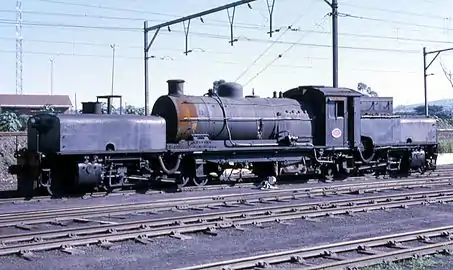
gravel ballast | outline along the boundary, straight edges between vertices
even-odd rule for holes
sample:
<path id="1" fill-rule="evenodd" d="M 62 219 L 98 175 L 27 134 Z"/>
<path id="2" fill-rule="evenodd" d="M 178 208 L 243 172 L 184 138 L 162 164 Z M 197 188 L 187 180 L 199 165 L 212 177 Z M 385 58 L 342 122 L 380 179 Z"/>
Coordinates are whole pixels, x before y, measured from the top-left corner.
<path id="1" fill-rule="evenodd" d="M 447 204 L 435 204 L 426 206 L 415 206 L 404 209 L 355 214 L 354 216 L 344 216 L 320 218 L 319 221 L 291 220 L 289 225 L 273 223 L 265 224 L 264 228 L 246 226 L 246 231 L 240 231 L 232 229 L 220 230 L 218 236 L 210 236 L 203 234 L 192 234 L 189 240 L 179 240 L 168 237 L 154 238 L 148 246 L 131 242 L 117 243 L 111 250 L 105 250 L 96 246 L 81 247 L 82 254 L 70 255 L 57 251 L 35 253 L 36 258 L 31 262 L 14 256 L 0 257 L 0 269 L 166 269 L 170 269 L 215 261 L 262 254 L 268 251 L 278 251 L 297 248 L 303 246 L 310 246 L 357 239 L 393 233 L 412 231 L 432 227 L 451 225 L 453 221 L 453 205 Z"/>

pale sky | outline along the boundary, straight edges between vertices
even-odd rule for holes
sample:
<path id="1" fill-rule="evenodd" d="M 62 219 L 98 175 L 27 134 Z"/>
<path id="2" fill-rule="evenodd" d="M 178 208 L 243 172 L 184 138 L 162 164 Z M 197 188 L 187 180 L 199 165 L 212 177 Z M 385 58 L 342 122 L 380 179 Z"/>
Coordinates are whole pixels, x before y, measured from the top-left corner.
<path id="1" fill-rule="evenodd" d="M 204 23 L 197 19 L 191 22 L 188 47 L 194 51 L 185 56 L 184 28 L 182 24 L 172 26 L 170 33 L 166 28 L 161 30 L 149 53 L 157 58 L 150 61 L 150 104 L 167 92 L 166 79 L 186 79 L 185 93 L 199 95 L 206 92 L 214 80 L 223 79 L 243 83 L 246 95 L 253 91 L 260 96 L 271 96 L 273 91 L 284 91 L 299 85 L 332 85 L 331 18 L 325 16 L 331 10 L 323 0 L 276 0 L 273 19 L 274 29 L 283 29 L 271 38 L 265 33 L 269 30 L 269 16 L 265 0 L 260 0 L 252 4 L 252 11 L 245 5 L 236 9 L 234 35 L 239 41 L 230 47 L 228 16 L 226 11 L 203 17 Z M 228 3 L 232 0 L 39 0 L 22 0 L 23 18 L 23 77 L 24 93 L 50 93 L 50 57 L 54 57 L 54 93 L 71 95 L 72 100 L 77 92 L 77 102 L 92 100 L 98 95 L 110 94 L 111 89 L 112 59 L 111 43 L 117 44 L 115 63 L 114 92 L 121 95 L 128 104 L 144 106 L 143 37 L 142 29 L 144 18 L 152 25 Z M 452 31 L 453 0 L 339 0 L 339 62 L 339 85 L 356 89 L 358 81 L 366 83 L 382 96 L 393 96 L 396 104 L 423 103 L 423 45 L 429 50 L 453 47 Z M 16 0 L 2 0 L 0 6 L 0 90 L 4 93 L 15 93 L 15 18 Z M 440 67 L 440 61 L 436 60 L 428 72 L 435 74 L 428 78 L 429 100 L 453 98 L 453 90 L 445 78 Z M 443 53 L 438 59 L 453 70 L 453 53 Z M 287 31 L 281 36 L 289 25 L 300 31 Z M 282 43 L 271 43 L 277 39 Z M 277 60 L 278 54 L 284 54 Z"/>

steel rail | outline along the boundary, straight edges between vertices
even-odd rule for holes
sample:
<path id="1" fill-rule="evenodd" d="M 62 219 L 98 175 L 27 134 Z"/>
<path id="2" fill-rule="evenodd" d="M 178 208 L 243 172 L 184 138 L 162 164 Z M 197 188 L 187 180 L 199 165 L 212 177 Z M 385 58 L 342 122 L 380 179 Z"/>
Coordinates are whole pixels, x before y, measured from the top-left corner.
<path id="1" fill-rule="evenodd" d="M 399 199 L 389 200 L 388 196 L 366 200 L 362 198 L 355 203 L 348 201 L 333 201 L 310 206 L 300 204 L 247 209 L 164 218 L 133 221 L 115 224 L 89 226 L 5 235 L 0 235 L 0 255 L 17 254 L 28 254 L 33 251 L 55 249 L 60 248 L 64 251 L 77 246 L 96 243 L 109 246 L 113 242 L 134 239 L 140 242 L 147 242 L 150 237 L 165 236 L 184 238 L 184 233 L 203 232 L 215 234 L 217 229 L 228 228 L 240 229 L 242 225 L 259 225 L 265 222 L 275 222 L 284 223 L 289 220 L 300 219 L 308 219 L 346 214 L 350 215 L 357 212 L 366 212 L 376 210 L 384 210 L 394 208 L 404 208 L 410 205 L 416 205 L 440 202 L 453 202 L 453 195 L 440 192 L 436 195 L 423 195 L 419 194 L 420 198 L 415 198 L 409 194 L 401 195 Z"/>
<path id="2" fill-rule="evenodd" d="M 180 191 L 187 192 L 208 191 L 230 189 L 250 188 L 257 186 L 253 183 L 228 183 L 224 184 L 219 184 L 204 186 L 189 186 L 181 188 Z M 127 196 L 137 194 L 148 194 L 150 195 L 171 192 L 175 192 L 175 189 L 168 189 L 165 188 L 157 190 L 149 190 L 143 193 L 138 193 L 134 190 L 127 190 L 115 191 L 111 193 L 103 192 L 96 192 L 88 193 L 84 195 L 80 195 L 83 199 L 93 198 L 115 196 Z M 17 196 L 17 191 L 0 191 L 3 198 L 0 198 L 0 204 L 13 203 L 19 203 L 36 202 L 54 199 L 61 199 L 46 195 L 42 196 L 36 196 L 32 198 L 26 198 L 21 196 Z M 415 177 L 410 177 L 400 181 L 409 181 L 419 179 L 427 179 L 437 177 L 447 177 L 452 176 L 453 168 L 443 167 L 438 170 L 426 173 L 422 175 L 415 175 Z M 347 181 L 364 181 L 361 183 L 364 183 L 371 180 L 361 176 L 348 178 Z M 284 180 L 283 184 L 302 184 L 299 182 L 292 182 Z M 335 181 L 330 184 L 342 184 L 346 181 Z M 79 196 L 65 196 L 64 198 L 78 198 Z M 8 195 L 6 199 L 3 193 L 12 194 L 16 195 Z M 380 180 L 383 181 L 390 181 L 388 180 Z M 392 181 L 397 181 L 399 180 L 389 180 Z"/>
<path id="3" fill-rule="evenodd" d="M 125 190 L 115 191 L 110 193 L 104 192 L 95 192 L 89 193 L 82 195 L 67 196 L 56 198 L 49 195 L 37 196 L 30 198 L 23 197 L 21 196 L 11 195 L 6 198 L 0 198 L 0 204 L 13 203 L 23 203 L 45 201 L 55 199 L 82 198 L 84 199 L 106 197 L 119 196 L 127 196 L 139 194 L 142 195 L 149 195 L 166 193 L 176 191 L 173 189 L 164 189 L 158 190 L 149 190 L 145 192 L 141 193 L 134 190 Z M 256 186 L 252 183 L 243 183 L 234 185 L 228 184 L 221 184 L 213 186 L 209 186 L 199 187 L 195 186 L 193 187 L 184 187 L 179 191 L 184 192 L 191 192 L 213 190 L 235 189 L 242 188 L 250 188 Z M 0 191 L 0 193 L 16 193 L 18 192 L 12 191 Z"/>
<path id="4" fill-rule="evenodd" d="M 24 229 L 28 225 L 51 222 L 60 224 L 64 221 L 75 219 L 84 219 L 97 217 L 145 213 L 153 213 L 165 211 L 180 210 L 200 210 L 249 204 L 280 202 L 296 200 L 303 198 L 319 196 L 325 196 L 329 194 L 333 194 L 337 195 L 341 194 L 356 193 L 357 185 L 347 185 L 333 189 L 319 188 L 309 189 L 305 188 L 278 190 L 272 190 L 216 196 L 204 196 L 184 198 L 164 199 L 142 202 L 137 202 L 96 206 L 90 206 L 56 209 L 47 209 L 41 210 L 13 212 L 0 214 L 0 227 L 13 226 L 19 226 Z M 360 186 L 360 193 L 379 191 L 397 188 L 409 188 L 426 186 L 426 180 L 419 180 L 402 184 L 401 182 L 393 183 L 368 184 L 365 186 Z M 441 185 L 450 184 L 449 178 L 433 183 L 428 184 Z M 388 198 L 398 197 L 400 195 L 387 195 Z M 427 194 L 424 190 L 416 195 Z M 448 188 L 445 192 L 450 192 Z"/>
<path id="5" fill-rule="evenodd" d="M 178 270 L 221 269 L 245 269 L 270 266 L 286 263 L 295 263 L 299 265 L 301 269 L 313 270 L 318 269 L 355 269 L 388 261 L 398 261 L 411 258 L 415 255 L 425 255 L 443 252 L 451 253 L 448 249 L 453 248 L 452 234 L 453 236 L 453 226 L 445 226 L 403 233 L 380 236 L 312 247 L 308 247 L 242 258 L 210 263 L 188 267 L 180 268 Z M 311 259 L 328 259 L 334 262 L 320 263 L 313 265 L 308 262 Z M 412 247 L 404 244 L 409 244 L 414 241 L 424 245 Z M 438 242 L 433 241 L 434 238 L 440 238 Z M 388 251 L 382 250 L 384 247 Z M 353 257 L 348 253 L 352 253 Z"/>

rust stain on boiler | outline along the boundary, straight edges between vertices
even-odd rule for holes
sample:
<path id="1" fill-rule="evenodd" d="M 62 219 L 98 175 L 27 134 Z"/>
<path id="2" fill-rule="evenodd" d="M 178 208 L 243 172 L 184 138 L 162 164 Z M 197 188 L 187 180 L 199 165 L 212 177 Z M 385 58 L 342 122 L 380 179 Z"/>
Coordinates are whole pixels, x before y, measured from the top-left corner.
<path id="1" fill-rule="evenodd" d="M 187 119 L 193 119 L 198 117 L 197 109 L 195 104 L 183 99 L 177 101 L 178 111 L 179 112 L 178 119 L 178 131 L 177 136 L 181 139 L 187 139 L 189 135 L 195 133 L 197 126 L 197 122 L 192 120 Z"/>

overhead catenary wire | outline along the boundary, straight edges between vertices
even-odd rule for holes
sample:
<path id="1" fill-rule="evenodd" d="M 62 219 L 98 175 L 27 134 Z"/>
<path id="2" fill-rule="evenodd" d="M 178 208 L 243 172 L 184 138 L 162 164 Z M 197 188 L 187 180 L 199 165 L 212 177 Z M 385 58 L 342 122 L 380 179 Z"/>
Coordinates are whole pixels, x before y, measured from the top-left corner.
<path id="1" fill-rule="evenodd" d="M 346 3 L 342 3 L 343 8 L 344 7 L 351 7 L 361 9 L 377 11 L 387 13 L 405 15 L 420 17 L 427 18 L 437 19 L 441 19 L 443 20 L 451 18 L 452 17 L 448 17 L 437 15 L 425 13 L 419 13 L 406 11 L 396 10 L 378 7 L 372 7 L 355 4 L 353 4 L 345 2 Z"/>
<path id="2" fill-rule="evenodd" d="M 453 30 L 452 28 L 423 24 L 409 22 L 394 20 L 390 20 L 377 18 L 357 15 L 345 13 L 339 13 L 339 17 L 340 16 L 347 18 L 350 18 L 364 20 L 379 22 L 404 25 L 410 26 L 414 26 L 418 27 L 431 29 L 446 30 Z"/>
<path id="3" fill-rule="evenodd" d="M 41 15 L 46 15 L 68 17 L 91 18 L 124 20 L 139 21 L 143 21 L 144 18 L 121 17 L 117 16 L 92 15 L 86 14 L 59 13 L 55 12 L 31 11 L 25 11 L 22 12 L 27 13 Z M 443 30 L 453 30 L 453 28 L 424 24 L 420 24 L 409 22 L 384 19 L 355 15 L 347 13 L 339 13 L 340 16 L 361 19 L 380 22 L 387 23 L 404 25 Z M 27 22 L 30 24 L 45 24 L 46 26 L 73 27 L 100 29 L 124 30 L 139 31 L 143 29 L 139 28 L 133 28 L 131 29 L 118 26 L 95 26 L 91 27 L 87 25 L 85 26 L 77 26 L 69 24 L 41 22 Z M 255 24 L 235 22 L 235 27 L 238 28 L 261 31 L 267 27 L 265 24 Z M 223 27 L 228 26 L 228 22 L 216 20 L 206 20 L 205 18 L 203 24 L 216 27 Z M 286 29 L 286 26 L 276 28 L 277 32 Z M 148 21 L 163 22 L 163 20 L 150 19 L 146 19 Z M 0 12 L 15 12 L 15 10 L 0 10 Z M 15 20 L 2 19 L 5 23 L 12 22 Z M 404 14 L 404 12 L 396 11 L 392 11 Z"/>
<path id="4" fill-rule="evenodd" d="M 330 48 L 332 46 L 327 44 L 307 43 L 296 42 L 286 41 L 274 41 L 266 39 L 255 38 L 251 38 L 243 36 L 239 36 L 238 40 L 246 42 L 265 43 L 271 43 L 312 47 Z M 419 50 L 404 49 L 384 48 L 363 47 L 357 46 L 339 46 L 339 48 L 346 49 L 362 51 L 388 52 L 409 53 L 420 53 Z M 209 38 L 229 40 L 230 38 L 229 36 L 210 33 L 198 32 L 191 32 L 191 34 L 196 36 Z M 107 28 L 110 30 L 119 30 L 115 27 L 103 26 L 97 26 L 75 25 L 65 24 L 69 27 L 82 28 L 92 28 L 99 29 Z M 34 26 L 60 26 L 62 25 L 45 24 L 35 23 Z M 142 30 L 137 28 L 118 28 L 127 31 L 137 31 Z M 183 31 L 177 30 L 172 30 L 172 32 L 184 33 Z M 307 30 L 306 33 L 313 33 L 314 31 Z M 162 32 L 162 34 L 172 34 L 167 32 Z M 26 21 L 23 25 L 27 25 Z M 0 20 L 0 24 L 3 22 Z"/>
<path id="5" fill-rule="evenodd" d="M 26 14 L 59 17 L 69 17 L 89 19 L 115 20 L 122 21 L 138 22 L 142 22 L 145 20 L 152 22 L 161 23 L 166 21 L 162 19 L 149 19 L 145 17 L 135 17 L 113 16 L 102 15 L 84 14 L 70 13 L 54 12 L 42 11 L 26 10 L 22 12 Z M 235 22 L 235 27 L 239 28 L 248 29 L 256 29 L 254 30 L 262 29 L 266 29 L 267 25 L 252 24 L 237 22 Z M 204 19 L 202 24 L 206 25 L 218 27 L 223 27 L 228 26 L 228 23 L 223 21 L 210 19 Z M 0 13 L 14 13 L 16 10 L 10 10 L 0 9 Z"/>
<path id="6" fill-rule="evenodd" d="M 148 11 L 135 9 L 114 7 L 103 5 L 86 4 L 82 3 L 77 3 L 55 0 L 32 0 L 37 1 L 57 4 L 83 7 L 103 10 L 122 11 L 134 13 L 148 14 L 150 15 L 154 14 L 155 15 L 173 17 L 178 17 L 178 15 L 166 13 Z M 371 7 L 362 5 L 347 3 L 349 2 L 342 2 L 342 7 L 350 7 L 368 10 L 372 10 L 396 14 L 415 16 L 426 18 L 444 19 L 448 19 L 451 17 L 447 17 L 438 15 L 423 13 L 419 13 L 407 11 L 396 10 L 378 7 Z M 262 9 L 253 8 L 257 10 L 261 10 Z"/>
<path id="7" fill-rule="evenodd" d="M 293 30 L 294 25 L 298 23 L 300 20 L 306 16 L 306 9 L 303 14 L 297 17 L 295 21 L 291 24 L 278 36 L 276 40 L 269 45 L 249 66 L 236 78 L 236 82 L 240 80 L 257 62 L 271 49 L 278 43 L 275 42 L 278 42 L 288 31 Z M 314 5 L 316 0 L 313 0 L 307 8 L 307 10 L 310 10 L 313 5 Z"/>
<path id="8" fill-rule="evenodd" d="M 294 43 L 289 46 L 284 52 L 280 54 L 269 63 L 265 66 L 257 73 L 244 84 L 244 86 L 246 86 L 265 71 L 272 65 L 277 61 L 280 59 L 287 53 L 295 46 L 296 46 L 298 42 L 305 38 L 310 34 L 308 33 L 304 35 L 303 35 Z M 326 14 L 321 20 L 319 23 L 315 24 L 315 27 L 319 27 L 320 26 L 325 22 L 328 17 L 329 14 Z"/>
<path id="9" fill-rule="evenodd" d="M 388 36 L 376 35 L 364 34 L 346 33 L 342 32 L 344 33 L 339 33 L 340 36 L 347 37 L 370 39 L 377 39 L 388 40 L 401 41 L 430 43 L 449 44 L 453 44 L 453 41 L 445 40 L 439 40 L 416 38 L 411 38 L 400 36 Z M 45 39 L 31 39 L 27 38 L 27 42 L 48 43 L 56 43 L 72 45 L 95 46 L 103 47 L 109 45 L 109 43 L 105 43 L 99 42 L 67 40 Z M 290 32 L 309 32 L 313 34 L 321 34 L 326 35 L 331 33 L 327 31 L 309 30 L 305 30 L 292 27 Z M 197 50 L 197 49 L 201 52 L 221 54 L 232 54 L 231 52 L 221 51 L 216 51 L 200 48 L 193 48 L 193 50 Z M 125 44 L 120 44 L 124 48 L 133 48 L 142 49 L 142 46 L 137 45 Z M 181 51 L 179 49 L 171 48 L 165 47 L 167 48 L 154 48 L 154 50 Z M 0 36 L 0 40 L 15 40 L 15 38 L 8 37 L 4 37 Z M 177 33 L 182 33 L 182 31 L 175 30 L 171 31 Z M 206 33 L 194 32 L 197 34 L 210 34 Z M 269 41 L 274 45 L 275 45 L 273 41 Z"/>
<path id="10" fill-rule="evenodd" d="M 111 59 L 112 55 L 94 54 L 68 53 L 41 52 L 41 51 L 23 51 L 24 54 L 36 55 L 51 56 L 55 56 L 62 57 L 60 56 L 77 57 L 83 57 Z M 351 70 L 370 72 L 395 73 L 401 73 L 416 74 L 419 72 L 415 70 L 398 70 L 382 69 L 354 68 Z M 314 66 L 305 65 L 283 64 L 278 65 L 273 65 L 272 68 L 285 68 L 312 69 Z M 154 56 L 152 60 L 165 61 L 172 61 L 182 63 L 194 63 L 188 60 L 174 59 L 170 57 L 164 56 Z M 215 60 L 210 59 L 209 61 L 210 63 L 231 65 L 245 65 L 241 62 L 227 61 Z M 115 58 L 121 59 L 142 60 L 142 57 L 127 56 L 119 55 Z M 0 54 L 3 53 L 13 54 L 16 52 L 13 50 L 6 50 L 0 49 Z M 304 57 L 306 58 L 320 60 L 330 60 L 330 58 L 314 57 Z M 197 62 L 201 62 L 198 59 Z"/>
<path id="11" fill-rule="evenodd" d="M 99 25 L 68 24 L 58 23 L 54 23 L 35 21 L 23 21 L 23 25 L 29 26 L 42 27 L 55 27 L 79 29 L 110 30 L 137 32 L 142 31 L 142 28 Z M 411 38 L 404 37 L 398 36 L 399 37 L 383 36 L 366 34 L 344 33 L 339 33 L 340 36 L 345 36 L 361 38 L 366 38 L 383 39 L 403 41 L 420 42 L 426 42 L 450 44 L 453 42 L 449 41 L 435 40 Z M 392 23 L 396 21 L 380 20 L 382 19 L 354 15 L 342 13 L 341 16 L 351 18 L 384 22 Z M 317 34 L 329 34 L 329 32 L 323 31 L 319 31 L 305 30 L 293 27 L 292 26 L 292 31 L 297 32 L 307 32 Z M 416 24 L 421 27 L 437 29 L 442 30 L 453 30 L 453 29 L 437 26 Z M 14 25 L 16 24 L 15 20 L 0 19 L 0 24 Z M 190 32 L 195 35 L 215 37 L 209 33 L 202 33 Z M 407 25 L 413 26 L 415 24 L 407 23 Z M 182 32 L 177 30 L 172 30 L 172 32 Z M 282 27 L 279 29 L 286 29 L 289 27 Z M 404 23 L 399 21 L 397 22 Z M 261 30 L 263 29 L 261 26 Z"/>
<path id="12" fill-rule="evenodd" d="M 142 29 L 130 27 L 122 27 L 119 29 L 115 26 L 80 25 L 64 24 L 59 24 L 45 23 L 41 26 L 50 27 L 77 28 L 84 29 L 92 29 L 96 30 L 101 29 L 127 31 L 142 31 Z M 330 45 L 326 45 L 317 43 L 306 43 L 282 41 L 269 40 L 244 37 L 240 37 L 240 41 L 253 42 L 268 43 L 272 46 L 279 44 L 295 46 L 320 47 L 330 48 Z M 340 46 L 340 48 L 345 49 L 361 51 L 392 52 L 401 53 L 416 54 L 420 53 L 419 50 L 386 48 L 378 48 L 354 46 Z M 341 33 L 339 34 L 342 35 L 356 37 L 398 40 L 402 40 L 420 42 L 431 42 L 428 40 L 397 37 L 392 37 L 376 36 L 363 34 Z M 193 34 L 203 37 L 219 39 L 226 39 L 230 37 L 207 33 L 198 33 L 194 32 Z M 267 26 L 261 25 L 245 24 L 244 27 L 248 29 L 256 29 L 261 30 Z M 54 0 L 35 0 L 38 1 L 53 3 L 63 3 L 68 5 L 79 4 L 77 3 L 72 3 Z M 328 32 L 303 30 L 294 28 L 291 29 L 294 31 L 324 34 L 328 34 Z M 153 12 L 133 10 L 130 12 L 140 12 L 144 14 L 149 14 Z M 104 6 L 88 5 L 94 8 L 104 9 Z M 435 43 L 453 43 L 448 41 L 431 41 Z M 447 29 L 444 27 L 430 26 L 436 29 Z M 177 16 L 175 15 L 162 13 L 163 16 Z M 359 16 L 362 18 L 355 18 L 358 19 L 371 19 L 368 17 Z M 67 44 L 77 44 L 77 42 L 72 42 L 68 41 Z M 199 50 L 202 52 L 209 52 L 209 51 L 202 49 Z M 34 26 L 38 26 L 39 22 L 34 22 Z M 118 8 L 118 11 L 125 10 L 121 8 Z M 351 18 L 358 17 L 353 15 L 352 14 Z M 276 58 L 274 62 L 278 60 L 280 58 Z M 3 22 L 0 18 L 0 24 Z M 215 55 L 217 52 L 212 51 Z M 382 20 L 377 18 L 370 18 L 375 19 Z M 27 25 L 26 21 L 23 25 Z M 174 30 L 171 32 L 179 32 Z M 156 56 L 156 60 L 160 57 Z M 105 8 L 110 9 L 110 6 Z M 412 26 L 414 24 L 407 24 Z M 28 43 L 30 40 L 26 39 Z M 14 24 L 15 23 L 7 23 L 9 24 Z M 81 5 L 85 6 L 87 5 L 83 4 Z M 424 25 L 428 27 L 430 25 Z M 85 55 L 89 57 L 91 55 Z"/>

